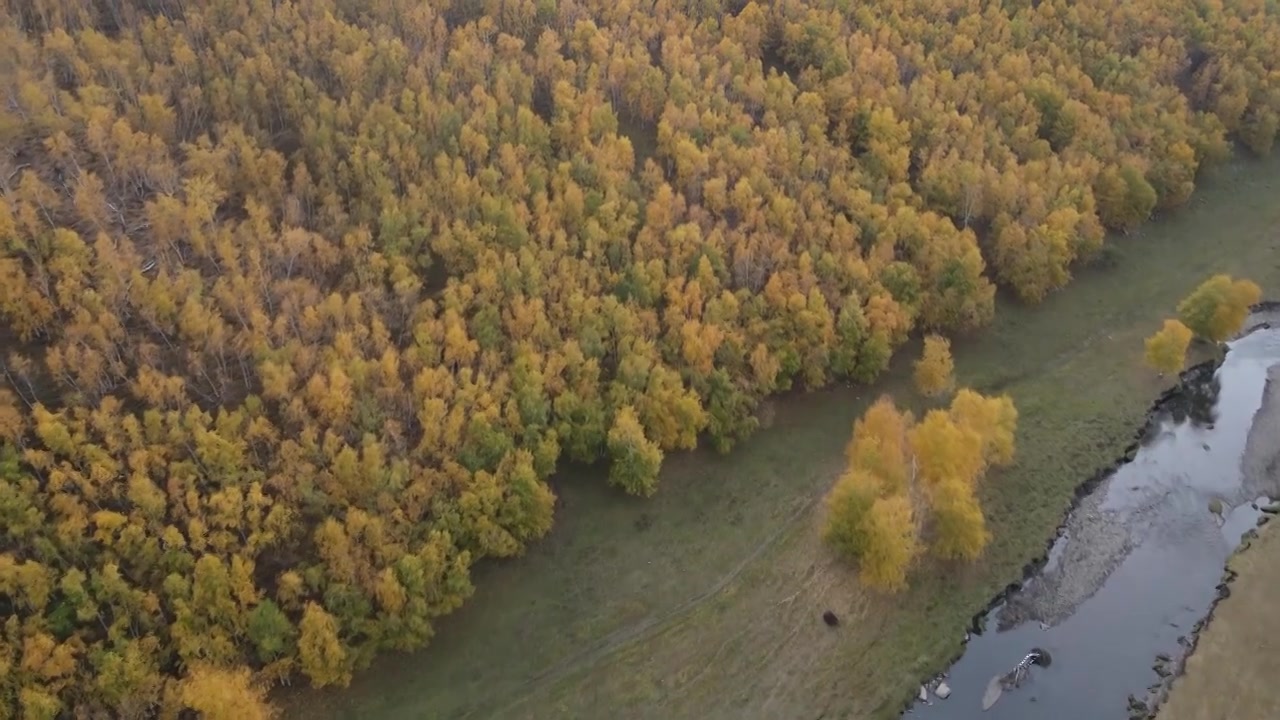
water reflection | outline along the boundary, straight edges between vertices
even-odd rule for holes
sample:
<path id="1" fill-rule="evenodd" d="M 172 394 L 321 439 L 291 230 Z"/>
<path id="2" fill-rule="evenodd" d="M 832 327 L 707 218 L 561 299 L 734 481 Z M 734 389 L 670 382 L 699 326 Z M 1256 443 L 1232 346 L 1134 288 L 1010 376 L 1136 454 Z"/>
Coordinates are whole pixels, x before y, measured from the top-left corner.
<path id="1" fill-rule="evenodd" d="M 1217 406 L 1222 387 L 1218 373 L 1203 372 L 1185 382 L 1177 394 L 1171 397 L 1162 409 L 1159 420 L 1168 421 L 1175 425 L 1187 423 L 1195 427 L 1211 427 L 1217 422 Z M 1160 426 L 1160 422 L 1150 423 L 1146 436 L 1151 438 L 1150 426 Z"/>

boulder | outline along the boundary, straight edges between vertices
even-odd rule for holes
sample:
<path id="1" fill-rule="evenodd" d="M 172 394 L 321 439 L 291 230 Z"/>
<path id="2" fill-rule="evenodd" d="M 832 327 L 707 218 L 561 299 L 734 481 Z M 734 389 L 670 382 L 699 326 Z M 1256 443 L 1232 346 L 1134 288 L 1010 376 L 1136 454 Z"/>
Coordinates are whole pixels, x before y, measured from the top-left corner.
<path id="1" fill-rule="evenodd" d="M 942 699 L 948 698 L 951 693 L 951 689 L 946 682 L 941 682 L 934 691 L 936 696 Z"/>
<path id="2" fill-rule="evenodd" d="M 928 692 L 927 688 L 921 684 L 918 695 L 918 699 L 922 702 L 928 702 Z"/>

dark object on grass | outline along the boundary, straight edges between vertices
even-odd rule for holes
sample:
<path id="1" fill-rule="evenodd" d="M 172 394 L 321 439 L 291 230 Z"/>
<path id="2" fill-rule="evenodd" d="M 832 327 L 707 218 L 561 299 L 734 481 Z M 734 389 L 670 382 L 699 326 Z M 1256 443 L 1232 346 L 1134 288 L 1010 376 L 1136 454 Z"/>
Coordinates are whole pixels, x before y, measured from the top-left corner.
<path id="1" fill-rule="evenodd" d="M 827 609 L 822 615 L 824 623 L 831 627 L 835 627 L 839 625 L 839 620 L 835 613 Z"/>

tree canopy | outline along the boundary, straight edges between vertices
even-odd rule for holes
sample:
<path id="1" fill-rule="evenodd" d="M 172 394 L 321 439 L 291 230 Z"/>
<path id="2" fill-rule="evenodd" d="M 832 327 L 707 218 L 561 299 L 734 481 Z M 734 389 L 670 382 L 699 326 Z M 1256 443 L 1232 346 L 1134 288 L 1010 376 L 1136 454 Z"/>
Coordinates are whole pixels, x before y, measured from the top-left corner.
<path id="1" fill-rule="evenodd" d="M 931 409 L 919 423 L 897 409 L 888 395 L 878 399 L 855 424 L 847 452 L 847 467 L 826 496 L 823 538 L 838 554 L 858 561 L 861 580 L 872 587 L 896 593 L 906 587 L 909 570 L 927 543 L 934 554 L 943 559 L 973 560 L 980 556 L 991 537 L 977 495 L 977 486 L 989 467 L 1007 465 L 1013 461 L 1017 413 L 1009 396 L 986 397 L 966 388 L 959 391 L 948 409 Z"/>
<path id="2" fill-rule="evenodd" d="M 1199 286 L 1178 305 L 1177 310 L 1181 323 L 1191 330 L 1195 335 L 1214 342 L 1223 342 L 1241 330 L 1250 310 L 1261 298 L 1261 289 L 1250 280 L 1233 280 L 1229 275 L 1219 274 L 1211 277 Z"/>
<path id="3" fill-rule="evenodd" d="M 1280 119 L 1280 21 L 1258 1 L 992 2 L 781 0 L 777 2 L 354 0 L 246 2 L 0 0 L 0 502 L 0 668 L 0 706 L 34 716 L 143 717 L 214 705 L 227 685 L 296 678 L 340 686 L 380 652 L 421 647 L 472 592 L 471 567 L 484 559 L 516 556 L 551 527 L 557 499 L 546 481 L 562 461 L 611 463 L 601 477 L 636 495 L 655 492 L 663 455 L 705 440 L 725 452 L 755 430 L 758 403 L 773 392 L 874 379 L 913 332 L 969 333 L 993 319 L 997 283 L 1032 302 L 1063 286 L 1106 235 L 1186 202 L 1202 169 L 1226 158 L 1232 141 L 1268 153 Z M 875 537 L 897 537 L 926 513 L 887 498 Z M 972 442 L 974 426 L 925 418 L 931 443 Z M 874 468 L 888 488 L 908 485 L 907 467 L 888 445 Z M 967 508 L 969 484 L 944 476 L 929 502 Z"/>
<path id="4" fill-rule="evenodd" d="M 1186 354 L 1193 336 L 1192 330 L 1178 320 L 1166 318 L 1161 329 L 1145 340 L 1144 355 L 1147 364 L 1162 374 L 1174 374 L 1181 371 L 1186 361 Z"/>
<path id="5" fill-rule="evenodd" d="M 914 380 L 917 390 L 925 396 L 933 397 L 941 395 L 951 390 L 954 385 L 954 365 L 950 350 L 950 341 L 934 334 L 925 337 L 921 356 L 914 365 Z"/>

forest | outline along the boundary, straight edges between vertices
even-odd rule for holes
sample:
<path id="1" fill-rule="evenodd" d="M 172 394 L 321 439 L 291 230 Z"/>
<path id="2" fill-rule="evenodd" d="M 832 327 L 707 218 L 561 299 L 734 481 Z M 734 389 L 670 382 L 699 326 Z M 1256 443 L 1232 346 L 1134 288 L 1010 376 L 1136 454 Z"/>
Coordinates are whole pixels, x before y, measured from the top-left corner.
<path id="1" fill-rule="evenodd" d="M 468 599 L 476 562 L 516 556 L 551 528 L 557 500 L 549 480 L 558 465 L 603 461 L 601 478 L 636 496 L 654 493 L 664 454 L 705 444 L 725 453 L 755 430 L 757 404 L 772 393 L 873 380 L 912 333 L 974 333 L 993 318 L 997 288 L 1033 303 L 1069 282 L 1073 271 L 1149 218 L 1188 202 L 1198 177 L 1236 152 L 1268 154 L 1280 125 L 1280 20 L 1267 0 L 876 0 L 652 0 L 0 0 L 0 718 L 269 717 L 265 689 L 289 681 L 342 686 L 377 654 L 427 645 L 435 622 Z"/>

